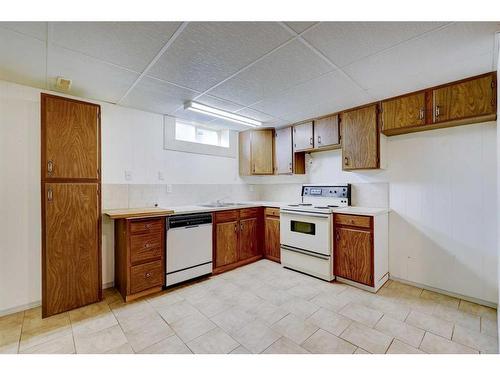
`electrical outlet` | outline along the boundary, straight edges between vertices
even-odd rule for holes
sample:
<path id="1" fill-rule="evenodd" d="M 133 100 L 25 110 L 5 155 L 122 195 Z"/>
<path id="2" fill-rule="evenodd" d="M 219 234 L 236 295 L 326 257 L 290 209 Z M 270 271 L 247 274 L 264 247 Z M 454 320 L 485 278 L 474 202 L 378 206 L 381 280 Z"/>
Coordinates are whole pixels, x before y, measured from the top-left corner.
<path id="1" fill-rule="evenodd" d="M 125 170 L 124 177 L 125 175 L 125 180 L 129 181 L 132 180 L 132 172 L 128 170 Z"/>
<path id="2" fill-rule="evenodd" d="M 167 183 L 166 188 L 167 193 L 172 193 L 173 189 L 173 188 L 172 184 L 168 184 Z"/>

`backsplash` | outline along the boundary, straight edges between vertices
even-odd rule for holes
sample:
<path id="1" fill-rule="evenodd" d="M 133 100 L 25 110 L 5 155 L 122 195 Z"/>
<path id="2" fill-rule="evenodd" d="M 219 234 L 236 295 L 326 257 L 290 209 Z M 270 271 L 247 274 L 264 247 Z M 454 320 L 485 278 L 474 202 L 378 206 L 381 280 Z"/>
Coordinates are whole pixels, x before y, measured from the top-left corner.
<path id="1" fill-rule="evenodd" d="M 258 200 L 284 202 L 296 202 L 300 199 L 302 183 L 284 183 L 280 184 L 261 184 L 257 185 L 245 184 L 146 184 L 142 185 L 134 184 L 102 184 L 103 198 L 102 204 L 104 209 L 146 207 L 157 205 L 161 207 L 166 207 L 197 204 L 212 202 L 217 200 L 230 201 L 239 201 Z M 354 183 L 352 187 L 352 205 L 356 206 L 379 207 L 389 207 L 389 183 Z M 171 192 L 167 192 L 167 186 L 171 186 Z"/>

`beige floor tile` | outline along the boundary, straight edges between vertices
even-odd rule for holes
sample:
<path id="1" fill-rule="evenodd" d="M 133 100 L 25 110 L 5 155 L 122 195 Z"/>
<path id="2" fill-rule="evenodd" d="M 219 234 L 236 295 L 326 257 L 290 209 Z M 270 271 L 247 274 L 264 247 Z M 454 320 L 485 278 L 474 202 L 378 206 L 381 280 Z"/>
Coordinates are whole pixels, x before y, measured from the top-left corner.
<path id="1" fill-rule="evenodd" d="M 309 300 L 321 293 L 321 291 L 313 285 L 309 285 L 299 284 L 289 289 L 288 292 L 294 296 L 301 299 L 305 300 Z"/>
<path id="2" fill-rule="evenodd" d="M 387 354 L 427 354 L 422 351 L 414 347 L 396 339 L 395 338 L 387 351 Z"/>
<path id="3" fill-rule="evenodd" d="M 42 319 L 41 307 L 37 307 L 26 311 L 24 316 L 22 336 L 30 336 L 31 337 L 49 333 L 53 331 L 58 331 L 65 328 L 71 328 L 71 325 L 68 313 L 63 313 L 56 315 L 51 316 L 47 318 Z M 23 340 L 23 337 L 20 339 Z"/>
<path id="4" fill-rule="evenodd" d="M 261 298 L 278 306 L 296 297 L 284 290 L 277 289 L 270 285 L 267 285 L 254 292 L 256 295 Z"/>
<path id="5" fill-rule="evenodd" d="M 20 312 L 19 312 L 0 317 L 0 333 L 2 330 L 6 330 L 8 329 L 17 327 L 22 325 L 25 313 L 24 311 Z"/>
<path id="6" fill-rule="evenodd" d="M 411 325 L 416 327 L 436 334 L 448 339 L 451 339 L 453 328 L 453 323 L 442 319 L 438 317 L 433 316 L 415 311 L 411 311 L 408 317 L 405 322 Z"/>
<path id="7" fill-rule="evenodd" d="M 171 324 L 171 327 L 180 338 L 186 343 L 202 335 L 215 328 L 216 326 L 213 322 L 200 313 L 196 314 L 189 315 L 182 319 L 178 320 Z"/>
<path id="8" fill-rule="evenodd" d="M 228 333 L 231 333 L 239 330 L 248 323 L 255 319 L 255 316 L 252 314 L 239 307 L 234 307 L 230 309 L 211 317 L 211 320 L 218 326 Z"/>
<path id="9" fill-rule="evenodd" d="M 392 337 L 356 322 L 353 322 L 342 334 L 340 337 L 357 346 L 358 346 L 371 353 L 378 354 L 384 354 L 392 341 Z"/>
<path id="10" fill-rule="evenodd" d="M 133 354 L 135 353 L 133 349 L 129 343 L 126 343 L 120 346 L 109 350 L 104 353 L 105 354 Z"/>
<path id="11" fill-rule="evenodd" d="M 459 309 L 459 310 L 464 312 L 467 313 L 477 315 L 484 316 L 496 319 L 497 315 L 497 310 L 493 308 L 486 306 L 481 305 L 467 301 L 464 300 L 460 300 Z"/>
<path id="12" fill-rule="evenodd" d="M 198 282 L 198 283 L 191 285 L 183 287 L 177 290 L 178 295 L 190 303 L 193 303 L 197 301 L 206 297 L 209 292 L 207 288 L 203 284 L 203 282 Z"/>
<path id="13" fill-rule="evenodd" d="M 311 323 L 306 322 L 303 318 L 293 314 L 289 314 L 282 319 L 271 326 L 271 328 L 278 332 L 283 336 L 288 338 L 298 344 L 300 344 L 313 334 L 319 327 Z"/>
<path id="14" fill-rule="evenodd" d="M 72 333 L 71 326 L 64 326 L 59 328 L 54 328 L 50 330 L 46 327 L 41 331 L 34 331 L 28 332 L 23 330 L 21 335 L 21 339 L 19 345 L 19 351 L 25 351 L 30 348 L 56 339 Z"/>
<path id="15" fill-rule="evenodd" d="M 349 304 L 339 311 L 339 314 L 346 316 L 350 319 L 371 327 L 372 327 L 379 321 L 383 314 L 381 312 L 356 303 Z"/>
<path id="16" fill-rule="evenodd" d="M 480 318 L 479 316 L 466 313 L 457 309 L 448 307 L 444 305 L 439 305 L 434 311 L 433 315 L 443 319 L 460 325 L 471 330 L 479 332 L 480 330 Z"/>
<path id="17" fill-rule="evenodd" d="M 253 354 L 250 351 L 241 345 L 239 346 L 231 352 L 228 354 Z"/>
<path id="18" fill-rule="evenodd" d="M 305 341 L 302 345 L 305 349 L 312 353 L 319 354 L 352 354 L 356 350 L 356 346 L 326 331 L 320 329 Z"/>
<path id="19" fill-rule="evenodd" d="M 383 316 L 381 320 L 375 325 L 375 329 L 395 338 L 400 340 L 416 348 L 418 348 L 423 338 L 425 331 L 419 328 L 410 325 L 401 321 L 392 318 L 388 316 Z"/>
<path id="20" fill-rule="evenodd" d="M 498 324 L 496 319 L 494 320 L 488 318 L 482 317 L 481 318 L 481 333 L 491 336 L 496 337 L 498 337 Z"/>
<path id="21" fill-rule="evenodd" d="M 238 347 L 240 344 L 237 342 L 230 336 L 218 327 L 186 343 L 193 353 L 198 354 L 225 354 L 229 353 Z"/>
<path id="22" fill-rule="evenodd" d="M 441 305 L 443 305 L 452 308 L 458 309 L 459 304 L 460 300 L 456 298 L 435 292 L 427 290 L 423 290 L 421 296 L 420 294 L 420 298 L 433 301 Z"/>
<path id="23" fill-rule="evenodd" d="M 392 280 L 392 282 L 385 285 L 379 292 L 390 294 L 395 292 L 400 295 L 404 295 L 416 297 L 420 296 L 424 289 Z"/>
<path id="24" fill-rule="evenodd" d="M 20 340 L 21 334 L 22 325 L 13 325 L 8 328 L 0 328 L 0 352 L 12 352 L 15 346 L 15 352 L 17 352 L 17 348 Z"/>
<path id="25" fill-rule="evenodd" d="M 128 342 L 120 326 L 116 325 L 91 334 L 75 335 L 74 337 L 77 353 L 90 354 L 95 354 L 104 353 L 110 350 L 121 346 Z"/>
<path id="26" fill-rule="evenodd" d="M 174 304 L 183 300 L 184 299 L 175 292 L 171 291 L 166 292 L 147 299 L 147 301 L 153 308 L 157 310 L 165 306 L 168 306 Z"/>
<path id="27" fill-rule="evenodd" d="M 20 352 L 22 354 L 75 354 L 75 348 L 73 339 L 73 335 L 71 333 L 47 342 L 38 345 L 32 346 L 25 350 Z"/>
<path id="28" fill-rule="evenodd" d="M 13 343 L 7 344 L 0 346 L 0 354 L 17 354 L 19 345 L 18 342 Z"/>
<path id="29" fill-rule="evenodd" d="M 309 301 L 316 305 L 327 309 L 333 311 L 337 312 L 352 302 L 352 300 L 347 293 L 342 292 L 338 294 L 330 293 L 321 293 Z"/>
<path id="30" fill-rule="evenodd" d="M 266 354 L 309 354 L 309 352 L 291 340 L 285 337 L 282 337 L 261 353 Z"/>
<path id="31" fill-rule="evenodd" d="M 251 309 L 258 305 L 266 301 L 264 300 L 253 293 L 246 291 L 241 291 L 243 292 L 236 293 L 229 298 L 225 299 L 225 302 L 233 306 L 237 306 L 245 310 Z"/>
<path id="32" fill-rule="evenodd" d="M 412 298 L 407 300 L 408 303 L 411 310 L 416 311 L 430 315 L 432 315 L 438 306 L 440 306 L 438 303 L 433 301 L 433 300 L 416 297 L 417 298 Z"/>
<path id="33" fill-rule="evenodd" d="M 352 354 L 372 354 L 363 349 L 358 347 L 354 353 Z"/>
<path id="34" fill-rule="evenodd" d="M 498 338 L 483 334 L 476 331 L 470 330 L 459 325 L 455 325 L 453 334 L 452 341 L 459 343 L 478 350 L 482 353 L 491 354 L 498 354 Z"/>
<path id="35" fill-rule="evenodd" d="M 159 308 L 158 312 L 165 321 L 169 324 L 171 324 L 184 318 L 190 315 L 195 315 L 200 313 L 196 308 L 186 301 L 180 301 L 173 304 Z"/>
<path id="36" fill-rule="evenodd" d="M 200 299 L 193 303 L 193 306 L 206 316 L 211 317 L 223 311 L 230 309 L 233 306 L 225 300 L 210 293 L 205 297 Z"/>
<path id="37" fill-rule="evenodd" d="M 142 354 L 193 354 L 190 350 L 182 341 L 177 335 L 173 335 L 145 349 L 140 352 Z"/>
<path id="38" fill-rule="evenodd" d="M 72 329 L 75 334 L 88 334 L 99 331 L 103 329 L 108 328 L 118 323 L 114 315 L 111 311 L 107 303 L 101 302 L 70 311 L 69 313 Z"/>
<path id="39" fill-rule="evenodd" d="M 408 315 L 410 311 L 410 307 L 405 303 L 399 303 L 392 300 L 383 296 L 377 296 L 367 301 L 361 302 L 361 304 L 372 309 L 382 312 L 384 315 L 388 315 L 395 319 L 399 320 L 404 321 Z"/>
<path id="40" fill-rule="evenodd" d="M 286 310 L 281 307 L 276 306 L 268 301 L 264 301 L 261 303 L 256 305 L 248 310 L 248 313 L 254 315 L 261 320 L 270 325 L 271 325 L 278 321 L 288 314 Z"/>
<path id="41" fill-rule="evenodd" d="M 315 312 L 312 316 L 307 319 L 306 322 L 313 324 L 337 336 L 338 336 L 350 325 L 352 321 L 344 316 L 326 309 L 322 308 Z"/>
<path id="42" fill-rule="evenodd" d="M 132 330 L 124 332 L 127 339 L 129 343 L 132 347 L 135 352 L 138 352 L 170 336 L 174 335 L 174 331 L 162 320 L 153 320 L 135 328 Z"/>
<path id="43" fill-rule="evenodd" d="M 469 347 L 463 345 L 433 334 L 427 331 L 426 333 L 420 347 L 419 348 L 427 353 L 434 354 L 478 354 L 479 352 Z"/>
<path id="44" fill-rule="evenodd" d="M 122 298 L 119 292 L 114 288 L 103 289 L 103 297 L 105 302 L 109 304 L 113 304 L 111 303 L 122 301 Z"/>
<path id="45" fill-rule="evenodd" d="M 270 328 L 260 321 L 254 320 L 243 327 L 232 335 L 233 338 L 254 354 L 260 353 L 281 337 L 281 335 L 274 330 Z"/>
<path id="46" fill-rule="evenodd" d="M 312 315 L 313 313 L 317 311 L 320 307 L 306 300 L 298 298 L 294 298 L 282 304 L 281 307 L 286 311 L 293 314 L 305 319 Z"/>

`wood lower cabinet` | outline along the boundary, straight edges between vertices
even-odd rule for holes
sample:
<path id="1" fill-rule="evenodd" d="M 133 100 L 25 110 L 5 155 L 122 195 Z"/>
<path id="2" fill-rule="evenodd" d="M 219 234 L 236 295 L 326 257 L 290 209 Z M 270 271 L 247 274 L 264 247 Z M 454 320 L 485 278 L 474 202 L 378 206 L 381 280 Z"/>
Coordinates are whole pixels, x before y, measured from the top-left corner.
<path id="1" fill-rule="evenodd" d="M 264 209 L 264 254 L 265 258 L 278 262 L 280 262 L 280 215 L 279 217 L 280 209 L 278 208 L 271 208 L 269 207 Z"/>
<path id="2" fill-rule="evenodd" d="M 240 172 L 241 175 L 270 175 L 274 174 L 274 129 L 261 129 L 257 130 L 252 130 L 239 133 Z"/>
<path id="3" fill-rule="evenodd" d="M 213 235 L 214 247 L 214 268 L 213 272 L 218 273 L 226 271 L 254 261 L 262 257 L 262 219 L 263 215 L 262 208 L 250 208 L 246 209 L 222 211 L 214 213 Z"/>
<path id="4" fill-rule="evenodd" d="M 426 124 L 426 112 L 425 91 L 413 94 L 404 96 L 384 101 L 381 104 L 381 124 L 383 132 L 395 131 L 399 129 L 407 128 L 424 125 Z"/>
<path id="5" fill-rule="evenodd" d="M 371 216 L 344 214 L 334 214 L 334 275 L 342 281 L 366 288 L 367 289 L 375 292 L 388 280 L 388 214 L 384 213 L 376 216 Z"/>
<path id="6" fill-rule="evenodd" d="M 96 302 L 102 299 L 101 265 L 101 241 L 100 146 L 100 106 L 94 104 L 47 94 L 41 94 L 41 208 L 42 230 L 42 317 L 46 317 L 72 309 Z"/>
<path id="7" fill-rule="evenodd" d="M 339 115 L 333 115 L 331 116 L 325 117 L 315 120 L 314 121 L 314 148 L 317 149 L 333 148 L 335 146 L 340 147 L 339 119 Z"/>
<path id="8" fill-rule="evenodd" d="M 126 218 L 115 220 L 115 286 L 119 291 L 126 302 L 153 293 L 160 291 L 165 283 L 165 217 L 156 218 L 142 218 L 138 219 Z"/>
<path id="9" fill-rule="evenodd" d="M 372 105 L 341 113 L 342 127 L 342 170 L 373 169 L 379 168 L 380 164 L 379 157 L 379 141 L 378 118 L 378 105 Z"/>

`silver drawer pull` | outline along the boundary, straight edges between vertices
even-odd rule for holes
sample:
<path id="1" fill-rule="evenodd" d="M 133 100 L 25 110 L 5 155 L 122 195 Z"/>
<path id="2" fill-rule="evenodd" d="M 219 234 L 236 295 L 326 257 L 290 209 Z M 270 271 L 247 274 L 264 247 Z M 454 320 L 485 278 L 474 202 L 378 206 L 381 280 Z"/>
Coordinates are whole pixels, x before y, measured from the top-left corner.
<path id="1" fill-rule="evenodd" d="M 149 272 L 145 274 L 145 278 L 147 279 L 147 278 L 151 277 L 151 273 Z"/>

